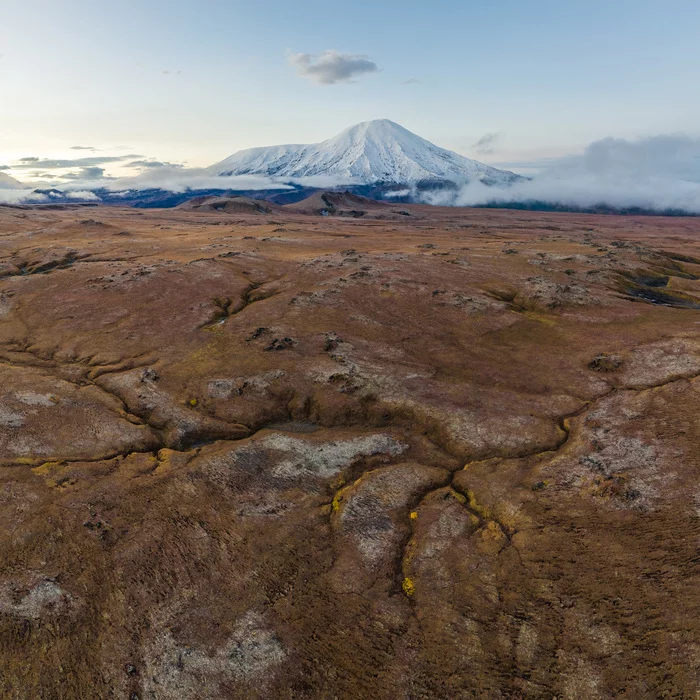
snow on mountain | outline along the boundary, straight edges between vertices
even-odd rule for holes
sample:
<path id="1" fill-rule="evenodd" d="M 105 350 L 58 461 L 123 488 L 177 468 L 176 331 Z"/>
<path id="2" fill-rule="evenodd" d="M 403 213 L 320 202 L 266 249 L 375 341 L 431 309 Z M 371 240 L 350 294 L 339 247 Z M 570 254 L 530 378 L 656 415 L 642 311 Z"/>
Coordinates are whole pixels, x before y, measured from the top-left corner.
<path id="1" fill-rule="evenodd" d="M 262 147 L 243 150 L 208 168 L 208 172 L 221 176 L 240 175 L 259 175 L 267 177 L 292 179 L 325 177 L 333 179 L 339 184 L 370 184 L 379 182 L 402 184 L 412 184 L 430 181 L 448 181 L 463 184 L 477 180 L 486 184 L 505 185 L 521 179 L 517 174 L 497 169 L 441 148 L 414 134 L 398 124 L 385 119 L 361 123 L 349 128 L 332 138 L 317 144 Z"/>
<path id="2" fill-rule="evenodd" d="M 21 189 L 25 187 L 24 185 L 14 178 L 4 173 L 0 172 L 0 189 L 6 189 L 4 190 L 15 189 Z"/>

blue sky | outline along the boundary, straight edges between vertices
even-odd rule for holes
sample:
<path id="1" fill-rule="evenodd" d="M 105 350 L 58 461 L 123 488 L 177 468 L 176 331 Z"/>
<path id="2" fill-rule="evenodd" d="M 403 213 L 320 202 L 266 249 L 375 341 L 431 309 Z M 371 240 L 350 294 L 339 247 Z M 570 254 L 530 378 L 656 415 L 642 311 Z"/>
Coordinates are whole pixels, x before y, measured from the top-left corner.
<path id="1" fill-rule="evenodd" d="M 488 162 L 524 163 L 581 151 L 589 142 L 609 136 L 631 138 L 670 133 L 700 134 L 700 92 L 698 87 L 700 4 L 697 0 L 567 0 L 357 1 L 344 4 L 318 0 L 238 2 L 234 0 L 124 0 L 118 3 L 81 0 L 4 0 L 0 11 L 0 166 L 28 156 L 58 158 L 76 154 L 71 146 L 91 146 L 111 154 L 131 154 L 203 167 L 247 146 L 320 141 L 357 122 L 386 116 L 439 145 Z M 355 82 L 323 86 L 298 73 L 289 56 L 299 53 L 320 54 L 329 50 L 368 57 L 380 70 L 358 75 Z M 486 134 L 493 134 L 490 150 L 474 146 Z"/>

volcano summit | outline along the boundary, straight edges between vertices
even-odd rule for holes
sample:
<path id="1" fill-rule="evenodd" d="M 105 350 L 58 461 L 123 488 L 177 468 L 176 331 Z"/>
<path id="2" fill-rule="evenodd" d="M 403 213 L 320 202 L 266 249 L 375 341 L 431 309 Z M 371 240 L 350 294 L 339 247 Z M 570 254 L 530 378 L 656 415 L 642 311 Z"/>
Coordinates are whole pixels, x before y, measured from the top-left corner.
<path id="1" fill-rule="evenodd" d="M 417 184 L 448 182 L 458 184 L 480 181 L 488 185 L 504 185 L 520 180 L 520 176 L 508 171 L 500 170 L 437 146 L 386 118 L 360 123 L 345 130 L 333 138 L 311 145 L 282 145 L 242 150 L 209 168 L 208 173 L 221 176 L 251 175 L 298 180 L 308 178 L 329 178 L 340 184 Z"/>

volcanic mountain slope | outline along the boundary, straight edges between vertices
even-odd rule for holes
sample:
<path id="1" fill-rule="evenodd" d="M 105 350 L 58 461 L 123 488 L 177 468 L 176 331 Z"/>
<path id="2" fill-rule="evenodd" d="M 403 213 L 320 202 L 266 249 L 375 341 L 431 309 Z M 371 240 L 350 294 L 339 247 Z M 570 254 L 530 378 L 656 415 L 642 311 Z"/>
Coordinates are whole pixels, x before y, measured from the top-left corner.
<path id="1" fill-rule="evenodd" d="M 370 184 L 378 182 L 400 184 L 410 184 L 445 181 L 460 184 L 479 180 L 487 184 L 509 184 L 522 178 L 514 173 L 497 169 L 447 150 L 440 148 L 390 120 L 381 119 L 361 123 L 347 129 L 338 135 L 319 144 L 274 146 L 243 150 L 210 167 L 209 172 L 218 175 L 257 175 L 283 179 L 324 178 L 327 184 L 331 180 L 339 184 Z"/>
<path id="2" fill-rule="evenodd" d="M 20 189 L 25 187 L 21 182 L 5 173 L 0 172 L 0 189 Z"/>
<path id="3" fill-rule="evenodd" d="M 7 700 L 46 699 L 218 700 L 222 698 L 530 699 L 696 698 L 700 682 L 700 449 L 700 219 L 638 218 L 406 207 L 414 215 L 393 220 L 307 216 L 285 208 L 268 216 L 99 207 L 70 211 L 0 208 L 0 697 Z"/>

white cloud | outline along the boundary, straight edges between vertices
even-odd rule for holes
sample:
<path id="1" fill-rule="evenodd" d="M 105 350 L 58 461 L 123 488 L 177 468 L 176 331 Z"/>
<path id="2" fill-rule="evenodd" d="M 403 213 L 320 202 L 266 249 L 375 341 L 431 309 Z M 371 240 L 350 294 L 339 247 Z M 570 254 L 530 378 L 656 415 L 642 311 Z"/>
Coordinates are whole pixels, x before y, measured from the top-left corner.
<path id="1" fill-rule="evenodd" d="M 32 190 L 20 189 L 13 189 L 9 190 L 5 189 L 0 189 L 0 204 L 8 204 L 39 203 L 51 201 L 47 195 L 34 193 Z"/>
<path id="2" fill-rule="evenodd" d="M 472 183 L 455 192 L 442 192 L 423 196 L 428 203 L 462 206 L 480 205 L 497 202 L 516 203 L 535 201 L 569 206 L 588 207 L 603 205 L 619 208 L 637 207 L 654 210 L 676 209 L 700 214 L 700 138 L 684 135 L 660 135 L 636 141 L 613 138 L 607 138 L 590 144 L 582 154 L 542 162 L 542 172 L 530 180 L 517 183 L 510 187 L 487 187 L 480 183 Z"/>
<path id="3" fill-rule="evenodd" d="M 93 192 L 85 190 L 80 191 L 72 191 L 65 193 L 66 198 L 70 199 L 74 199 L 84 201 L 100 201 L 100 198 Z"/>
<path id="4" fill-rule="evenodd" d="M 280 190 L 293 189 L 292 187 L 261 176 L 215 176 L 203 169 L 192 169 L 164 165 L 165 166 L 149 169 L 134 176 L 73 182 L 66 187 L 71 191 L 97 189 L 103 188 L 112 191 L 158 189 L 179 193 L 189 190 L 225 189 L 238 190 L 258 190 L 275 189 Z"/>
<path id="5" fill-rule="evenodd" d="M 8 190 L 0 189 L 0 205 L 5 204 L 15 205 L 18 204 L 37 204 L 46 203 L 60 199 L 71 199 L 83 201 L 100 201 L 100 198 L 93 192 L 85 190 L 83 191 L 56 192 L 52 191 L 46 192 L 39 192 L 29 189 L 19 189 Z"/>
<path id="6" fill-rule="evenodd" d="M 368 56 L 344 53 L 333 50 L 329 50 L 317 55 L 302 53 L 293 54 L 289 57 L 289 61 L 296 69 L 298 74 L 322 85 L 354 82 L 354 78 L 363 74 L 376 72 L 380 69 Z"/>
<path id="7" fill-rule="evenodd" d="M 700 182 L 700 138 L 676 134 L 678 135 L 660 135 L 636 141 L 614 138 L 607 138 L 590 144 L 581 156 L 563 159 L 559 165 L 560 169 L 571 172 L 627 178 L 660 177 Z"/>
<path id="8" fill-rule="evenodd" d="M 45 203 L 57 198 L 63 198 L 87 201 L 99 201 L 99 197 L 92 190 L 107 190 L 114 193 L 124 192 L 125 196 L 131 192 L 152 189 L 159 189 L 175 193 L 181 193 L 190 190 L 208 190 L 212 189 L 229 190 L 290 190 L 292 186 L 267 178 L 255 176 L 213 176 L 203 170 L 163 166 L 130 177 L 110 178 L 100 178 L 92 180 L 74 180 L 55 185 L 61 194 L 40 194 L 31 189 L 0 189 L 0 204 Z M 45 182 L 41 187 L 47 189 L 52 186 Z"/>

